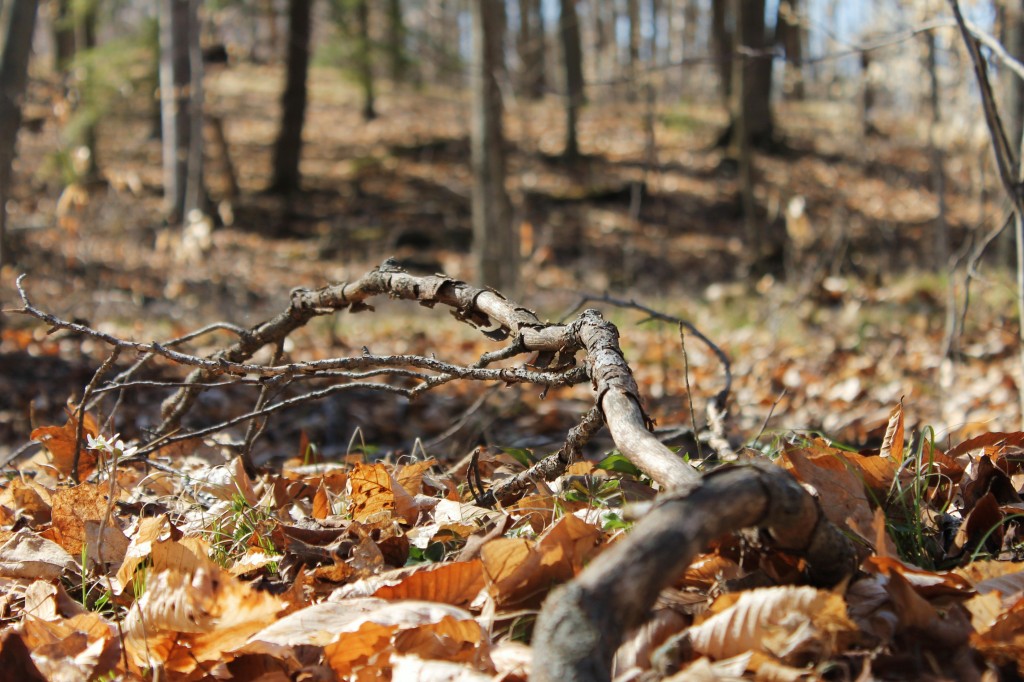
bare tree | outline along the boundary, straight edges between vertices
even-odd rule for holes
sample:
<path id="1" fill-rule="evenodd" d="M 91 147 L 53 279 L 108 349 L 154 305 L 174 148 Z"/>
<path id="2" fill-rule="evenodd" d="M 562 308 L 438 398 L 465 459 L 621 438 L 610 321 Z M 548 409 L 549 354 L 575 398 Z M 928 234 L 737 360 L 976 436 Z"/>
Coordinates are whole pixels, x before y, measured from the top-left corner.
<path id="1" fill-rule="evenodd" d="M 29 59 L 37 12 L 37 0 L 19 0 L 14 3 L 10 13 L 0 65 L 0 266 L 4 263 L 6 255 L 6 203 L 11 194 L 12 166 L 18 131 L 21 125 L 22 113 L 22 102 L 26 88 Z"/>
<path id="2" fill-rule="evenodd" d="M 505 185 L 506 166 L 502 120 L 503 104 L 497 76 L 500 72 L 503 59 L 502 33 L 499 29 L 503 24 L 501 15 L 504 11 L 502 0 L 477 0 L 472 3 L 472 54 L 471 85 L 472 93 L 471 154 L 474 180 L 472 198 L 473 245 L 479 280 L 486 286 L 514 291 L 518 276 L 519 239 L 512 223 L 511 208 Z"/>
<path id="3" fill-rule="evenodd" d="M 800 21 L 800 0 L 780 0 L 776 14 L 775 43 L 783 48 L 786 58 L 784 85 L 785 94 L 795 99 L 802 100 L 805 95 L 805 88 L 802 63 L 803 57 L 803 45 L 805 38 L 805 30 Z"/>
<path id="4" fill-rule="evenodd" d="M 517 37 L 517 48 L 520 65 L 520 90 L 526 96 L 532 99 L 540 98 L 544 95 L 545 81 L 544 54 L 545 50 L 545 28 L 539 0 L 519 0 L 519 31 Z"/>
<path id="5" fill-rule="evenodd" d="M 312 0 L 289 0 L 289 31 L 286 85 L 281 98 L 282 110 L 281 124 L 274 147 L 272 192 L 289 193 L 298 190 L 301 184 L 300 164 L 302 145 L 302 138 L 307 100 L 307 82 L 311 29 L 311 12 Z"/>
<path id="6" fill-rule="evenodd" d="M 388 48 L 391 80 L 395 83 L 399 83 L 405 80 L 406 71 L 408 63 L 405 44 L 407 32 L 404 21 L 402 4 L 401 0 L 388 0 Z"/>
<path id="7" fill-rule="evenodd" d="M 628 41 L 628 75 L 630 84 L 628 91 L 628 95 L 631 100 L 636 98 L 636 90 L 635 86 L 640 57 L 640 21 L 639 0 L 627 0 L 627 9 L 629 26 Z"/>
<path id="8" fill-rule="evenodd" d="M 204 201 L 202 158 L 202 125 L 203 103 L 202 80 L 202 57 L 199 43 L 198 0 L 162 0 L 159 4 L 160 42 L 160 78 L 165 210 L 170 223 L 179 223 L 194 209 L 201 209 Z"/>
<path id="9" fill-rule="evenodd" d="M 584 98 L 580 28 L 574 0 L 561 0 L 560 5 L 561 12 L 559 24 L 565 72 L 565 85 L 566 139 L 564 155 L 567 159 L 576 159 L 579 154 L 577 131 L 578 112 Z"/>
<path id="10" fill-rule="evenodd" d="M 369 4 L 367 0 L 357 0 L 355 4 L 357 28 L 356 65 L 359 81 L 363 91 L 363 101 L 362 116 L 364 120 L 368 121 L 376 118 L 374 82 L 372 64 L 370 31 Z"/>
<path id="11" fill-rule="evenodd" d="M 732 92 L 732 85 L 733 33 L 729 25 L 728 19 L 730 0 L 712 0 L 712 31 L 711 38 L 715 54 L 719 78 L 720 94 L 724 102 L 729 102 Z"/>

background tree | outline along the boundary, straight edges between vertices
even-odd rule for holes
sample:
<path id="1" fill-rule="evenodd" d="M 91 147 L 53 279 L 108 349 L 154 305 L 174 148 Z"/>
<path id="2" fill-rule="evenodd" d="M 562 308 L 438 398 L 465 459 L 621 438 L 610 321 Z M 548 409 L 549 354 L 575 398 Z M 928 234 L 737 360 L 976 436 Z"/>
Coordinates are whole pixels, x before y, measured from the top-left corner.
<path id="1" fill-rule="evenodd" d="M 285 88 L 281 98 L 282 115 L 280 128 L 274 146 L 272 192 L 285 194 L 298 190 L 301 184 L 300 165 L 302 146 L 302 138 L 307 100 L 307 80 L 310 48 L 312 0 L 289 0 L 289 32 Z"/>
<path id="2" fill-rule="evenodd" d="M 203 187 L 202 148 L 202 58 L 199 41 L 198 0 L 162 0 L 159 4 L 160 40 L 160 79 L 165 209 L 168 220 L 171 224 L 180 222 L 194 209 L 202 210 L 205 194 Z"/>
<path id="3" fill-rule="evenodd" d="M 11 7 L 0 64 L 0 267 L 4 264 L 7 255 L 6 242 L 6 203 L 11 194 L 12 167 L 18 131 L 22 121 L 22 102 L 26 89 L 29 59 L 37 12 L 37 0 L 19 0 Z"/>
<path id="4" fill-rule="evenodd" d="M 372 42 L 370 34 L 370 25 L 369 2 L 365 0 L 356 0 L 355 5 L 357 38 L 356 43 L 356 67 L 359 81 L 363 91 L 363 98 L 362 117 L 366 121 L 376 118 L 375 93 L 372 53 Z"/>
<path id="5" fill-rule="evenodd" d="M 561 40 L 563 63 L 565 70 L 565 91 L 566 137 L 564 156 L 570 160 L 579 157 L 577 133 L 578 111 L 583 102 L 584 92 L 580 30 L 575 0 L 560 0 L 560 18 L 559 27 Z"/>
<path id="6" fill-rule="evenodd" d="M 519 30 L 517 36 L 517 49 L 520 67 L 519 85 L 522 94 L 531 99 L 538 99 L 543 96 L 545 85 L 545 27 L 540 0 L 519 0 Z"/>
<path id="7" fill-rule="evenodd" d="M 388 47 L 390 74 L 392 81 L 397 84 L 405 80 L 408 63 L 408 57 L 406 51 L 406 38 L 407 32 L 403 15 L 403 9 L 401 0 L 388 0 Z"/>
<path id="8" fill-rule="evenodd" d="M 471 127 L 471 159 L 473 175 L 472 206 L 473 248 L 477 269 L 477 278 L 482 284 L 506 291 L 514 291 L 518 280 L 519 240 L 512 223 L 511 206 L 505 186 L 506 165 L 502 119 L 503 107 L 498 75 L 502 70 L 503 56 L 502 31 L 504 6 L 502 0 L 478 0 L 471 3 L 472 23 L 472 55 L 471 78 L 472 100 Z"/>

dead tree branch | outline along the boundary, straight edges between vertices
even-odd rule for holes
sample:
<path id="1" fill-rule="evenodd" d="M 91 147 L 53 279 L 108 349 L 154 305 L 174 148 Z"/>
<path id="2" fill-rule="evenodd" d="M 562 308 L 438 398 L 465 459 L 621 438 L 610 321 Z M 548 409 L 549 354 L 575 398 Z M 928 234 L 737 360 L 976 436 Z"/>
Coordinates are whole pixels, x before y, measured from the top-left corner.
<path id="1" fill-rule="evenodd" d="M 532 679 L 541 682 L 597 682 L 611 679 L 611 661 L 625 633 L 643 622 L 661 590 L 670 585 L 711 539 L 752 526 L 762 529 L 777 548 L 806 558 L 809 578 L 814 585 L 833 586 L 856 570 L 856 555 L 851 542 L 826 520 L 816 501 L 785 471 L 771 464 L 760 463 L 741 466 L 726 466 L 708 474 L 689 493 L 667 493 L 625 538 L 597 557 L 575 580 L 552 591 L 546 599 L 533 634 Z"/>
<path id="2" fill-rule="evenodd" d="M 33 306 L 19 279 L 18 289 L 24 307 L 13 312 L 31 315 L 57 328 L 89 336 L 123 351 L 162 357 L 174 363 L 195 368 L 163 406 L 163 420 L 153 441 L 139 447 L 136 457 L 142 457 L 171 442 L 208 435 L 334 393 L 361 388 L 384 391 L 412 399 L 430 389 L 456 379 L 536 384 L 547 387 L 573 385 L 589 378 L 596 394 L 595 409 L 570 435 L 557 459 L 564 467 L 602 422 L 608 425 L 613 439 L 622 453 L 663 488 L 678 489 L 694 485 L 700 476 L 684 461 L 659 442 L 649 430 L 650 422 L 641 406 L 640 392 L 620 349 L 617 329 L 594 310 L 586 310 L 568 324 L 543 323 L 534 313 L 494 292 L 440 275 L 411 276 L 389 260 L 357 280 L 313 290 L 294 289 L 287 310 L 248 331 L 229 325 L 215 326 L 238 334 L 238 342 L 206 358 L 171 349 L 168 343 L 126 341 L 83 325 L 61 319 Z M 288 335 L 315 317 L 345 310 L 352 312 L 372 309 L 366 301 L 379 296 L 417 301 L 427 307 L 446 305 L 456 319 L 472 325 L 494 341 L 508 341 L 506 348 L 485 354 L 472 366 L 466 367 L 416 355 L 378 356 L 365 352 L 362 356 L 315 361 L 265 365 L 248 362 L 266 345 L 280 345 Z M 298 380 L 311 378 L 349 381 L 269 403 L 215 425 L 192 431 L 179 431 L 181 420 L 191 408 L 200 392 L 227 379 L 280 389 Z M 528 353 L 537 354 L 526 367 L 487 368 L 490 363 Z M 376 374 L 421 382 L 413 387 L 364 380 Z M 576 355 L 582 351 L 586 354 L 584 366 L 577 366 Z"/>

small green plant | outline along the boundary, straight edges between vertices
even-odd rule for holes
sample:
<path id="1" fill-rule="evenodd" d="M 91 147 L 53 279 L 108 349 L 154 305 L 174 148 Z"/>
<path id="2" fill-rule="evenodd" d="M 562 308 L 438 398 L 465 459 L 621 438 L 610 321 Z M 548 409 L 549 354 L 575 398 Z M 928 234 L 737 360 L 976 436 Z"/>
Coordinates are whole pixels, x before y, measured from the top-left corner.
<path id="1" fill-rule="evenodd" d="M 276 522 L 270 510 L 250 505 L 240 493 L 232 495 L 230 507 L 227 513 L 215 522 L 211 532 L 211 558 L 222 566 L 228 567 L 245 555 L 249 547 L 256 546 L 270 555 L 279 554 L 269 534 Z M 268 565 L 270 572 L 277 572 L 278 568 L 276 561 Z"/>

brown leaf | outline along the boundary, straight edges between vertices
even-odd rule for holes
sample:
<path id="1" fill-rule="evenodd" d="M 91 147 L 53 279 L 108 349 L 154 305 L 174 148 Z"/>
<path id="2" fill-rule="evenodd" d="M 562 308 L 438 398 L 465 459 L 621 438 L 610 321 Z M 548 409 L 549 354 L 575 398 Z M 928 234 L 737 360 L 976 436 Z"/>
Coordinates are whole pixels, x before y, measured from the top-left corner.
<path id="1" fill-rule="evenodd" d="M 1020 447 L 1024 446 L 1024 432 L 1014 432 L 1010 433 L 996 432 L 991 432 L 970 439 L 959 444 L 947 452 L 947 456 L 954 458 L 973 450 L 985 448 L 997 447 L 1001 448 L 1006 447 Z"/>
<path id="2" fill-rule="evenodd" d="M 829 520 L 840 528 L 847 527 L 869 543 L 874 542 L 873 515 L 862 480 L 856 475 L 857 469 L 849 466 L 845 454 L 838 451 L 818 452 L 795 448 L 786 450 L 783 456 L 799 480 L 814 487 L 818 494 L 822 509 Z M 885 551 L 895 554 L 897 549 L 885 535 Z"/>
<path id="3" fill-rule="evenodd" d="M 741 594 L 732 605 L 689 630 L 689 637 L 695 651 L 719 660 L 751 651 L 770 653 L 784 661 L 794 660 L 824 661 L 835 652 L 836 635 L 854 633 L 857 627 L 847 616 L 845 603 L 840 595 L 808 587 L 786 587 L 752 589 Z"/>
<path id="4" fill-rule="evenodd" d="M 82 556 L 84 547 L 86 560 L 92 563 L 114 564 L 119 565 L 123 561 L 129 542 L 108 513 L 111 503 L 108 486 L 84 483 L 71 488 L 58 489 L 53 495 L 52 526 L 57 541 L 71 556 Z M 107 522 L 101 533 L 100 526 L 106 516 Z"/>
<path id="5" fill-rule="evenodd" d="M 474 599 L 484 586 L 481 560 L 472 561 L 441 563 L 418 569 L 395 584 L 382 586 L 374 592 L 372 596 L 384 599 L 395 600 L 406 599 L 446 603 L 458 606 L 467 604 Z"/>
<path id="6" fill-rule="evenodd" d="M 575 576 L 587 561 L 597 553 L 603 534 L 595 527 L 573 516 L 569 515 L 564 517 L 535 543 L 524 539 L 499 538 L 484 545 L 480 553 L 489 591 L 500 605 L 516 604 L 521 606 L 538 603 L 550 588 Z"/>
<path id="7" fill-rule="evenodd" d="M 29 436 L 31 440 L 42 443 L 52 455 L 54 467 L 64 476 L 69 476 L 73 467 L 78 431 L 77 409 L 69 405 L 66 409 L 69 418 L 64 426 L 45 426 L 34 429 Z M 86 411 L 83 421 L 83 429 L 78 472 L 79 480 L 84 480 L 96 469 L 97 457 L 95 452 L 85 449 L 88 436 L 98 436 L 99 430 L 94 417 Z"/>
<path id="8" fill-rule="evenodd" d="M 130 658 L 137 665 L 147 667 L 161 665 L 172 672 L 189 673 L 205 662 L 226 662 L 231 659 L 224 652 L 238 648 L 252 635 L 274 621 L 283 607 L 279 599 L 265 592 L 257 591 L 220 569 L 200 568 L 194 572 L 172 569 L 151 572 L 143 596 L 132 605 L 124 621 L 125 643 Z"/>
<path id="9" fill-rule="evenodd" d="M 890 414 L 886 430 L 881 447 L 880 452 L 881 457 L 891 459 L 897 463 L 902 463 L 903 459 L 904 439 L 904 419 L 902 399 L 900 403 L 894 408 Z"/>
<path id="10" fill-rule="evenodd" d="M 339 677 L 358 675 L 358 679 L 380 678 L 390 667 L 390 657 L 394 654 L 413 654 L 422 658 L 474 662 L 477 668 L 490 668 L 487 652 L 487 637 L 471 614 L 453 606 L 408 600 L 388 604 L 340 627 L 334 642 L 324 647 L 324 658 Z"/>
<path id="11" fill-rule="evenodd" d="M 77 574 L 80 570 L 78 562 L 58 544 L 43 538 L 27 529 L 21 529 L 4 542 L 0 549 L 0 576 L 10 578 L 22 578 L 48 580 L 56 580 L 66 574 Z"/>
<path id="12" fill-rule="evenodd" d="M 350 511 L 354 520 L 361 522 L 378 518 L 384 513 L 389 515 L 395 511 L 396 506 L 395 495 L 392 489 L 391 477 L 383 464 L 356 464 L 348 476 L 349 496 L 351 503 Z"/>
<path id="13" fill-rule="evenodd" d="M 978 501 L 964 519 L 953 542 L 954 547 L 967 553 L 972 552 L 983 543 L 986 550 L 992 552 L 998 552 L 1002 545 L 1004 530 L 1002 523 L 1003 516 L 995 497 L 992 493 L 988 493 Z"/>

